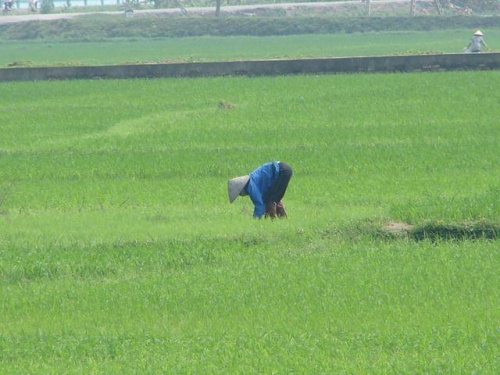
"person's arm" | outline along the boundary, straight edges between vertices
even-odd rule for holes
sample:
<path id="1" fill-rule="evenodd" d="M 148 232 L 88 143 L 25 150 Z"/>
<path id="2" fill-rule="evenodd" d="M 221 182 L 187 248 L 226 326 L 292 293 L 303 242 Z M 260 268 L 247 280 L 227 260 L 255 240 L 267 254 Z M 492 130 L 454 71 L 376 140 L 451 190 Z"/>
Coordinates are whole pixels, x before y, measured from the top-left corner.
<path id="1" fill-rule="evenodd" d="M 266 204 L 262 203 L 255 204 L 255 201 L 254 203 L 254 210 L 253 217 L 256 218 L 261 218 L 264 216 L 265 212 L 265 205 Z"/>
<path id="2" fill-rule="evenodd" d="M 263 195 L 258 186 L 253 180 L 252 176 L 247 186 L 246 191 L 254 205 L 254 209 L 253 216 L 255 218 L 261 218 L 265 213 L 265 204 L 263 199 Z"/>
<path id="3" fill-rule="evenodd" d="M 261 195 L 260 194 L 256 194 L 252 191 L 249 195 L 254 205 L 254 209 L 253 216 L 255 218 L 261 218 L 265 213 L 265 203 L 264 203 Z"/>

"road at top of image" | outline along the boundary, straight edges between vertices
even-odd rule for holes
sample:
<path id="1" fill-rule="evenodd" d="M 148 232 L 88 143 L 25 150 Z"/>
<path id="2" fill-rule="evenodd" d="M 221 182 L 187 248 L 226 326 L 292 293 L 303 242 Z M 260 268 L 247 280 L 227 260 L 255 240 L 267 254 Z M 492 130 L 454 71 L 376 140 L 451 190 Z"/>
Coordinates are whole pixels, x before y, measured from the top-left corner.
<path id="1" fill-rule="evenodd" d="M 250 11 L 258 9 L 288 9 L 309 7 L 310 8 L 330 8 L 347 4 L 358 3 L 363 3 L 367 0 L 350 0 L 352 1 L 329 2 L 290 3 L 261 4 L 247 5 L 221 6 L 221 13 L 232 13 L 246 11 Z M 121 11 L 84 12 L 80 13 L 64 13 L 42 14 L 38 13 L 22 15 L 6 15 L 0 16 L 0 24 L 34 21 L 46 21 L 62 19 L 70 19 L 80 16 L 100 14 L 117 15 L 124 14 L 125 10 Z M 169 8 L 167 9 L 159 9 L 133 10 L 134 14 L 154 14 L 169 13 L 171 14 L 182 13 L 179 8 Z M 200 14 L 215 13 L 215 6 L 211 7 L 191 7 L 185 8 L 186 14 Z M 372 3 L 409 3 L 411 0 L 373 0 Z M 432 0 L 419 0 L 422 2 L 432 2 Z"/>

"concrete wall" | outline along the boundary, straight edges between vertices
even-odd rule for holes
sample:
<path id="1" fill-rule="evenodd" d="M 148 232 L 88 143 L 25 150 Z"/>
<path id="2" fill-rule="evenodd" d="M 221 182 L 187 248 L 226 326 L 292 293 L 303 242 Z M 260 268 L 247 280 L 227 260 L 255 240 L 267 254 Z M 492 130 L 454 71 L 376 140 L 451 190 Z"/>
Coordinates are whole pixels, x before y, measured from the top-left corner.
<path id="1" fill-rule="evenodd" d="M 284 60 L 263 60 L 193 63 L 150 64 L 130 65 L 95 66 L 49 67 L 17 68 L 0 68 L 0 81 L 27 81 L 77 79 L 92 79 L 96 78 L 107 79 L 140 78 L 223 76 L 243 76 L 305 74 L 346 73 L 371 72 L 402 72 L 425 71 L 464 70 L 488 70 L 500 68 L 500 53 L 483 53 L 479 54 L 453 54 L 397 56 L 332 58 Z"/>

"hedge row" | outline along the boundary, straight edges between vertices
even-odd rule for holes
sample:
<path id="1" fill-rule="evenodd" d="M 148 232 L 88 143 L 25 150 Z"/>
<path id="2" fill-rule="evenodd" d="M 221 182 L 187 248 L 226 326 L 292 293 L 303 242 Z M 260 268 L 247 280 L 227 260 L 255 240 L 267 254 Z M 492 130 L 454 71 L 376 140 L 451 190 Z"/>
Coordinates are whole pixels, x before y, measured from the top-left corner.
<path id="1" fill-rule="evenodd" d="M 6 40 L 39 39 L 59 39 L 98 40 L 113 38 L 137 38 L 182 37 L 207 35 L 220 36 L 247 35 L 260 36 L 305 34 L 370 32 L 380 31 L 431 30 L 439 29 L 478 28 L 500 28 L 500 16 L 482 17 L 469 16 L 453 17 L 362 17 L 340 18 L 314 17 L 286 18 L 255 17 L 241 18 L 234 17 L 228 18 L 205 17 L 201 18 L 184 18 L 160 17 L 144 18 L 140 17 L 130 18 L 111 16 L 102 16 L 97 18 L 81 17 L 73 19 L 50 21 L 35 21 L 2 25 L 0 27 L 0 38 Z"/>

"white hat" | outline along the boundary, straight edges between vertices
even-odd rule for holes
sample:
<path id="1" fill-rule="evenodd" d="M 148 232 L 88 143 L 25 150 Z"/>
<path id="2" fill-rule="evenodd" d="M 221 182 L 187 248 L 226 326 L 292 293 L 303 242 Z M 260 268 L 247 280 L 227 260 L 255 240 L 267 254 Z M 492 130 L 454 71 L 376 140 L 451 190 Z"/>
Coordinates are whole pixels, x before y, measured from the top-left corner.
<path id="1" fill-rule="evenodd" d="M 477 30 L 473 35 L 479 36 L 483 36 L 483 33 L 479 30 Z"/>
<path id="2" fill-rule="evenodd" d="M 238 196 L 244 188 L 249 180 L 249 175 L 245 175 L 228 180 L 228 188 L 229 200 L 231 204 Z"/>

